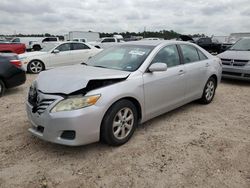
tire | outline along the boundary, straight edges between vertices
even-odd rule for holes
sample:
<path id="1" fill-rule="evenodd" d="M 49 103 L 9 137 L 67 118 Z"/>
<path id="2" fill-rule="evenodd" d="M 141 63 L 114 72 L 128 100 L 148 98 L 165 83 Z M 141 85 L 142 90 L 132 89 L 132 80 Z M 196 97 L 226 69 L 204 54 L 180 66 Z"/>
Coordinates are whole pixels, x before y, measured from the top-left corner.
<path id="1" fill-rule="evenodd" d="M 42 62 L 39 60 L 34 60 L 30 62 L 29 63 L 27 67 L 27 70 L 28 72 L 33 74 L 37 74 L 44 70 L 45 70 L 45 66 L 44 66 L 43 62 Z"/>
<path id="2" fill-rule="evenodd" d="M 138 115 L 137 110 L 135 106 L 131 101 L 127 100 L 120 100 L 111 106 L 104 116 L 101 127 L 101 141 L 102 141 L 109 145 L 115 146 L 119 146 L 125 144 L 132 136 L 138 123 Z M 126 116 L 127 120 L 125 118 Z"/>
<path id="3" fill-rule="evenodd" d="M 6 89 L 5 85 L 1 79 L 0 81 L 0 97 L 2 97 Z"/>
<path id="4" fill-rule="evenodd" d="M 206 83 L 205 88 L 204 86 L 203 94 L 200 100 L 198 101 L 203 104 L 207 104 L 211 103 L 214 97 L 216 89 L 216 80 L 212 77 L 210 77 Z"/>
<path id="5" fill-rule="evenodd" d="M 40 51 L 41 50 L 41 46 L 37 45 L 34 45 L 33 48 L 34 51 Z"/>

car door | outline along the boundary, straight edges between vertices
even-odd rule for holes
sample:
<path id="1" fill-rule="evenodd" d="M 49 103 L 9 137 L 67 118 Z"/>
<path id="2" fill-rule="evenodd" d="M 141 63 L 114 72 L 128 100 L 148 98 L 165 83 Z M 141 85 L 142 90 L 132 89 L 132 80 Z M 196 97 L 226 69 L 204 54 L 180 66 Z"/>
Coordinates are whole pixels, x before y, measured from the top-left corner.
<path id="1" fill-rule="evenodd" d="M 145 110 L 147 119 L 149 119 L 168 111 L 173 109 L 183 104 L 185 96 L 186 81 L 185 72 L 185 68 L 183 64 L 181 64 L 179 53 L 176 45 L 168 45 L 161 49 L 156 55 L 153 60 L 151 64 L 156 63 L 166 63 L 168 67 L 166 71 L 160 72 L 146 72 L 143 74 L 144 86 L 145 106 Z"/>
<path id="2" fill-rule="evenodd" d="M 64 44 L 60 44 L 59 46 L 55 48 L 55 50 L 51 52 L 50 59 L 50 67 L 55 67 L 64 66 L 72 64 L 71 46 L 71 43 L 62 43 Z M 54 51 L 57 50 L 59 51 Z"/>
<path id="3" fill-rule="evenodd" d="M 193 100 L 198 98 L 201 97 L 202 92 L 204 87 L 207 80 L 207 72 L 209 65 L 209 61 L 207 57 L 197 48 L 192 45 L 185 44 L 181 44 L 180 47 L 182 54 L 184 64 L 185 68 L 187 81 L 186 94 L 186 99 L 189 100 Z"/>
<path id="4" fill-rule="evenodd" d="M 72 64 L 79 64 L 83 62 L 86 62 L 89 58 L 89 57 L 93 56 L 92 51 L 90 47 L 83 43 L 72 43 Z"/>

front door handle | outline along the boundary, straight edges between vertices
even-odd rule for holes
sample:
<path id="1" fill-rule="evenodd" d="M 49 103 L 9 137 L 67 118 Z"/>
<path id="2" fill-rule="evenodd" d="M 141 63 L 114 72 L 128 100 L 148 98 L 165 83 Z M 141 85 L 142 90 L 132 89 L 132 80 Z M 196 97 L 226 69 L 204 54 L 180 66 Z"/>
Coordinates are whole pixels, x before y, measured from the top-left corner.
<path id="1" fill-rule="evenodd" d="M 184 70 L 179 70 L 179 73 L 177 74 L 181 75 L 185 73 Z"/>
<path id="2" fill-rule="evenodd" d="M 207 64 L 204 66 L 209 67 L 209 63 L 205 63 Z"/>

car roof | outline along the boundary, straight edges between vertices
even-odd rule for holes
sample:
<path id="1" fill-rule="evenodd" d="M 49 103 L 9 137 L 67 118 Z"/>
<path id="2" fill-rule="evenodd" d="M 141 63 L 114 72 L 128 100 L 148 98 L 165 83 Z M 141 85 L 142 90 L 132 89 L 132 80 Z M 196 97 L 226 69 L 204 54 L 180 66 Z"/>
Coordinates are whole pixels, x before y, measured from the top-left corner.
<path id="1" fill-rule="evenodd" d="M 121 44 L 125 45 L 127 44 L 134 45 L 138 45 L 153 46 L 155 47 L 160 45 L 173 44 L 191 44 L 188 42 L 181 41 L 167 40 L 142 40 L 138 41 L 134 41 L 123 43 Z"/>

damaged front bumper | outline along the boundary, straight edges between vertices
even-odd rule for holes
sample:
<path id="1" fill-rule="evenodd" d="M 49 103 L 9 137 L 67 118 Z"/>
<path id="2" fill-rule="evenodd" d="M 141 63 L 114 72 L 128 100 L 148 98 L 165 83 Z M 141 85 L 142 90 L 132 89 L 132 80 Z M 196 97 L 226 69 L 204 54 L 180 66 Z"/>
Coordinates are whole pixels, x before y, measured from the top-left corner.
<path id="1" fill-rule="evenodd" d="M 100 127 L 103 116 L 106 110 L 101 107 L 95 105 L 77 110 L 60 112 L 50 113 L 51 110 L 63 97 L 58 96 L 46 107 L 49 98 L 55 98 L 55 96 L 48 95 L 44 94 L 40 94 L 42 102 L 45 101 L 43 107 L 44 108 L 39 108 L 35 113 L 33 110 L 33 106 L 27 101 L 26 105 L 26 109 L 28 118 L 32 125 L 28 130 L 35 136 L 46 141 L 59 144 L 72 146 L 83 145 L 99 141 L 100 131 Z"/>

